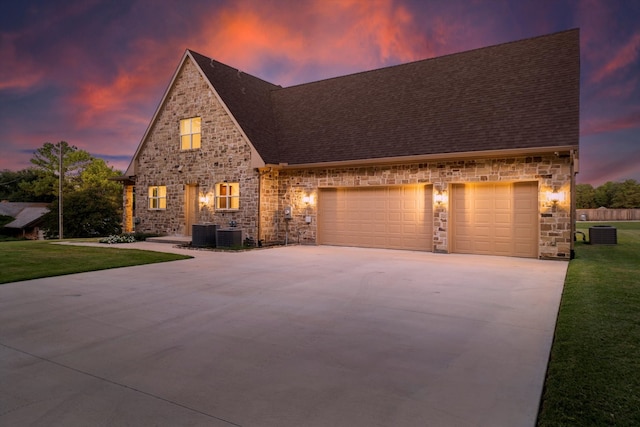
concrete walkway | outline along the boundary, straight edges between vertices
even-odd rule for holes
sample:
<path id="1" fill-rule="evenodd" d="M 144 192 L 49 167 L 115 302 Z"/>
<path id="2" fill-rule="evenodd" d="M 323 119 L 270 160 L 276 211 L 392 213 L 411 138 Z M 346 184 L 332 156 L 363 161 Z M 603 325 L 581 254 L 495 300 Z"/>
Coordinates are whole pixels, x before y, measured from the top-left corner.
<path id="1" fill-rule="evenodd" d="M 161 244 L 137 243 L 125 247 L 184 252 L 196 256 L 188 260 L 86 273 L 0 285 L 0 425 L 65 426 L 470 426 L 531 426 L 535 424 L 567 263 L 541 260 L 333 247 L 295 246 L 235 253 L 185 250 Z"/>

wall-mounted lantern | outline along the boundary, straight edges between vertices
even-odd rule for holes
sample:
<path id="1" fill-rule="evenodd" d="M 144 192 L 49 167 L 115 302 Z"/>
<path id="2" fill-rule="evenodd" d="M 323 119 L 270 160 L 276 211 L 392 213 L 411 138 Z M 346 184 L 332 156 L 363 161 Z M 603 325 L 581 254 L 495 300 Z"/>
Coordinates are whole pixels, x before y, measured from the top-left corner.
<path id="1" fill-rule="evenodd" d="M 547 206 L 554 206 L 558 204 L 561 204 L 565 202 L 565 193 L 556 189 L 552 189 L 554 190 L 547 191 L 546 194 L 546 198 Z"/>
<path id="2" fill-rule="evenodd" d="M 303 196 L 303 201 L 306 205 L 310 205 L 314 204 L 314 197 L 312 194 L 308 194 L 308 195 Z"/>
<path id="3" fill-rule="evenodd" d="M 447 203 L 448 199 L 447 193 L 446 190 L 439 190 L 435 192 L 434 196 L 434 200 L 437 205 L 442 205 Z"/>

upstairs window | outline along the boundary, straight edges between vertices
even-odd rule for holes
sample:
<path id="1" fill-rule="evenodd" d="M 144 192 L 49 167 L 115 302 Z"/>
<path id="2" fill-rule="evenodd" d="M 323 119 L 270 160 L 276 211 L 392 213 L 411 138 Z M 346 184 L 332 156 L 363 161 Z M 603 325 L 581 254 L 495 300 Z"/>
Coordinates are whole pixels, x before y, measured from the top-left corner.
<path id="1" fill-rule="evenodd" d="M 180 120 L 180 129 L 181 149 L 184 150 L 196 149 L 200 148 L 201 144 L 201 117 L 193 117 L 195 118 L 184 119 Z"/>
<path id="2" fill-rule="evenodd" d="M 216 195 L 215 206 L 217 210 L 239 210 L 239 183 L 232 183 L 224 182 L 216 184 Z"/>
<path id="3" fill-rule="evenodd" d="M 166 186 L 150 186 L 148 191 L 149 199 L 149 210 L 162 210 L 166 209 Z"/>

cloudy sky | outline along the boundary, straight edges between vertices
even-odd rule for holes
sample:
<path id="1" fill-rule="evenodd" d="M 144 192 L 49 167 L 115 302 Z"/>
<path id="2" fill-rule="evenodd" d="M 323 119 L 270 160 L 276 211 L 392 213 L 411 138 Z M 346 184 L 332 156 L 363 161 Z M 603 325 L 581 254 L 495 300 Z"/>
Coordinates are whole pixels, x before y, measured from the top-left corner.
<path id="1" fill-rule="evenodd" d="M 577 182 L 596 184 L 630 178 L 640 180 L 640 0 L 232 0 L 80 0 L 40 1 L 22 0 L 0 4 L 0 169 L 18 170 L 30 166 L 29 159 L 43 143 L 63 140 L 106 160 L 117 169 L 125 170 L 184 52 L 188 48 L 276 84 L 287 86 L 516 40 L 578 27 L 581 31 L 581 170 Z"/>

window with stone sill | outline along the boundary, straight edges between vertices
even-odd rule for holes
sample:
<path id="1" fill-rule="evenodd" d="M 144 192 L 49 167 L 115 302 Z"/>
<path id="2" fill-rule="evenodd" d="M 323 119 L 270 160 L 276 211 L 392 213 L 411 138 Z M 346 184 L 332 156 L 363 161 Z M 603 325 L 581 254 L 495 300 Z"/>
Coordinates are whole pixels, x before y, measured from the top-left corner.
<path id="1" fill-rule="evenodd" d="M 216 210 L 239 210 L 239 183 L 235 182 L 232 183 L 228 182 L 217 183 L 216 185 L 215 206 Z"/>
<path id="2" fill-rule="evenodd" d="M 166 186 L 150 186 L 148 190 L 149 210 L 166 210 Z"/>
<path id="3" fill-rule="evenodd" d="M 180 131 L 181 149 L 184 150 L 199 149 L 201 146 L 201 117 L 194 117 L 192 118 L 184 119 L 180 120 Z"/>

